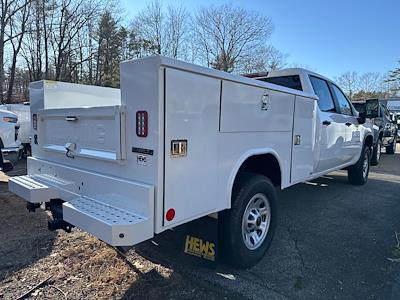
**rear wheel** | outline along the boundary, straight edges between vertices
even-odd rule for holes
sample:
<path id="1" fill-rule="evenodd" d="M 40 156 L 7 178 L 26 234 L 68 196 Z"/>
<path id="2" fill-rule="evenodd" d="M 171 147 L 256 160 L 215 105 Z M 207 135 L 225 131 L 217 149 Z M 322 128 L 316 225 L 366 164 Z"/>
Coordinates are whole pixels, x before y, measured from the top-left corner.
<path id="1" fill-rule="evenodd" d="M 367 182 L 368 178 L 369 171 L 370 165 L 370 151 L 369 147 L 365 146 L 364 147 L 359 159 L 355 165 L 349 167 L 348 170 L 348 179 L 351 184 L 358 185 L 363 185 Z"/>
<path id="2" fill-rule="evenodd" d="M 377 143 L 373 148 L 371 159 L 371 165 L 375 166 L 379 164 L 380 157 L 382 148 L 382 140 L 380 139 L 378 139 Z"/>
<path id="3" fill-rule="evenodd" d="M 260 175 L 251 173 L 247 173 L 240 176 L 235 186 L 232 197 L 232 209 L 224 211 L 220 214 L 221 228 L 220 236 L 222 245 L 223 256 L 230 264 L 238 267 L 247 268 L 253 266 L 264 256 L 272 241 L 276 226 L 277 210 L 276 206 L 277 196 L 275 188 L 271 181 L 267 177 Z"/>
<path id="4" fill-rule="evenodd" d="M 394 154 L 396 150 L 396 144 L 397 140 L 395 137 L 392 142 L 392 143 L 389 144 L 386 148 L 386 153 L 389 154 Z"/>

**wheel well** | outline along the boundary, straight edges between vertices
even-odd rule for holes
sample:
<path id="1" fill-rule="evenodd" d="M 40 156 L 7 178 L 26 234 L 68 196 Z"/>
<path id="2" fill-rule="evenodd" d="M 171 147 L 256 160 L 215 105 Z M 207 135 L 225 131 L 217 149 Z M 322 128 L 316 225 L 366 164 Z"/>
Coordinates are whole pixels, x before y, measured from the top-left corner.
<path id="1" fill-rule="evenodd" d="M 246 173 L 248 172 L 260 174 L 265 176 L 269 178 L 275 186 L 279 186 L 281 183 L 281 171 L 279 163 L 275 156 L 271 154 L 262 154 L 258 155 L 251 156 L 244 161 L 239 169 L 235 179 L 234 187 L 236 183 L 240 174 Z"/>
<path id="2" fill-rule="evenodd" d="M 366 137 L 365 141 L 365 145 L 371 148 L 372 148 L 373 144 L 373 137 L 370 135 Z"/>

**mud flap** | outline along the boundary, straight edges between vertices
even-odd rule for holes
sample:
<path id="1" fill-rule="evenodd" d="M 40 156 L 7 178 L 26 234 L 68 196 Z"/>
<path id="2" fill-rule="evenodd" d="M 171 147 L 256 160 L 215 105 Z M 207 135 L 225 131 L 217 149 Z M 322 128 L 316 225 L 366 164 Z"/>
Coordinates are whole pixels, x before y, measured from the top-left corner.
<path id="1" fill-rule="evenodd" d="M 192 263 L 198 265 L 210 268 L 216 268 L 218 253 L 218 219 L 213 216 L 207 216 L 193 221 L 186 224 L 183 247 L 184 252 Z"/>

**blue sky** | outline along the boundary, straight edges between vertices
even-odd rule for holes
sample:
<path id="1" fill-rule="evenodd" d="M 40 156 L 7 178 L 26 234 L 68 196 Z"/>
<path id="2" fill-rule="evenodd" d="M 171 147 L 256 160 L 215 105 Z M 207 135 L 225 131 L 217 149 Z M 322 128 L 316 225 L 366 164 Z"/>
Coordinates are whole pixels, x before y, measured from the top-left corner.
<path id="1" fill-rule="evenodd" d="M 337 0 L 333 1 L 321 0 L 246 0 L 232 0 L 232 4 L 265 14 L 272 19 L 275 29 L 270 41 L 275 47 L 289 55 L 288 60 L 289 64 L 307 66 L 324 75 L 332 78 L 347 71 L 368 72 L 379 72 L 384 73 L 398 66 L 397 62 L 400 58 L 400 0 Z M 227 1 L 195 0 L 163 0 L 165 4 L 171 3 L 185 6 L 189 11 L 194 11 L 201 6 L 224 3 Z M 128 18 L 144 7 L 149 1 L 136 1 L 122 0 L 122 6 L 126 11 Z"/>

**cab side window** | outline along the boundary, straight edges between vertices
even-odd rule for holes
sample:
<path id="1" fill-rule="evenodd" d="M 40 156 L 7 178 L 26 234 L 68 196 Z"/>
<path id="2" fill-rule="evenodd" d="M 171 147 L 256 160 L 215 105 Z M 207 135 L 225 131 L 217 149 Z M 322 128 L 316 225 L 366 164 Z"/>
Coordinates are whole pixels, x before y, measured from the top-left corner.
<path id="1" fill-rule="evenodd" d="M 391 119 L 390 114 L 386 107 L 385 107 L 382 105 L 384 111 L 384 115 L 388 122 L 389 121 L 390 123 Z"/>
<path id="2" fill-rule="evenodd" d="M 345 95 L 342 92 L 336 85 L 332 84 L 331 87 L 332 85 L 333 92 L 339 105 L 340 113 L 346 115 L 352 115 L 352 111 L 351 106 Z"/>
<path id="3" fill-rule="evenodd" d="M 321 111 L 327 112 L 329 111 L 336 112 L 334 102 L 328 84 L 325 80 L 312 76 L 310 76 L 311 83 L 313 87 L 315 93 L 318 97 L 318 105 Z"/>

